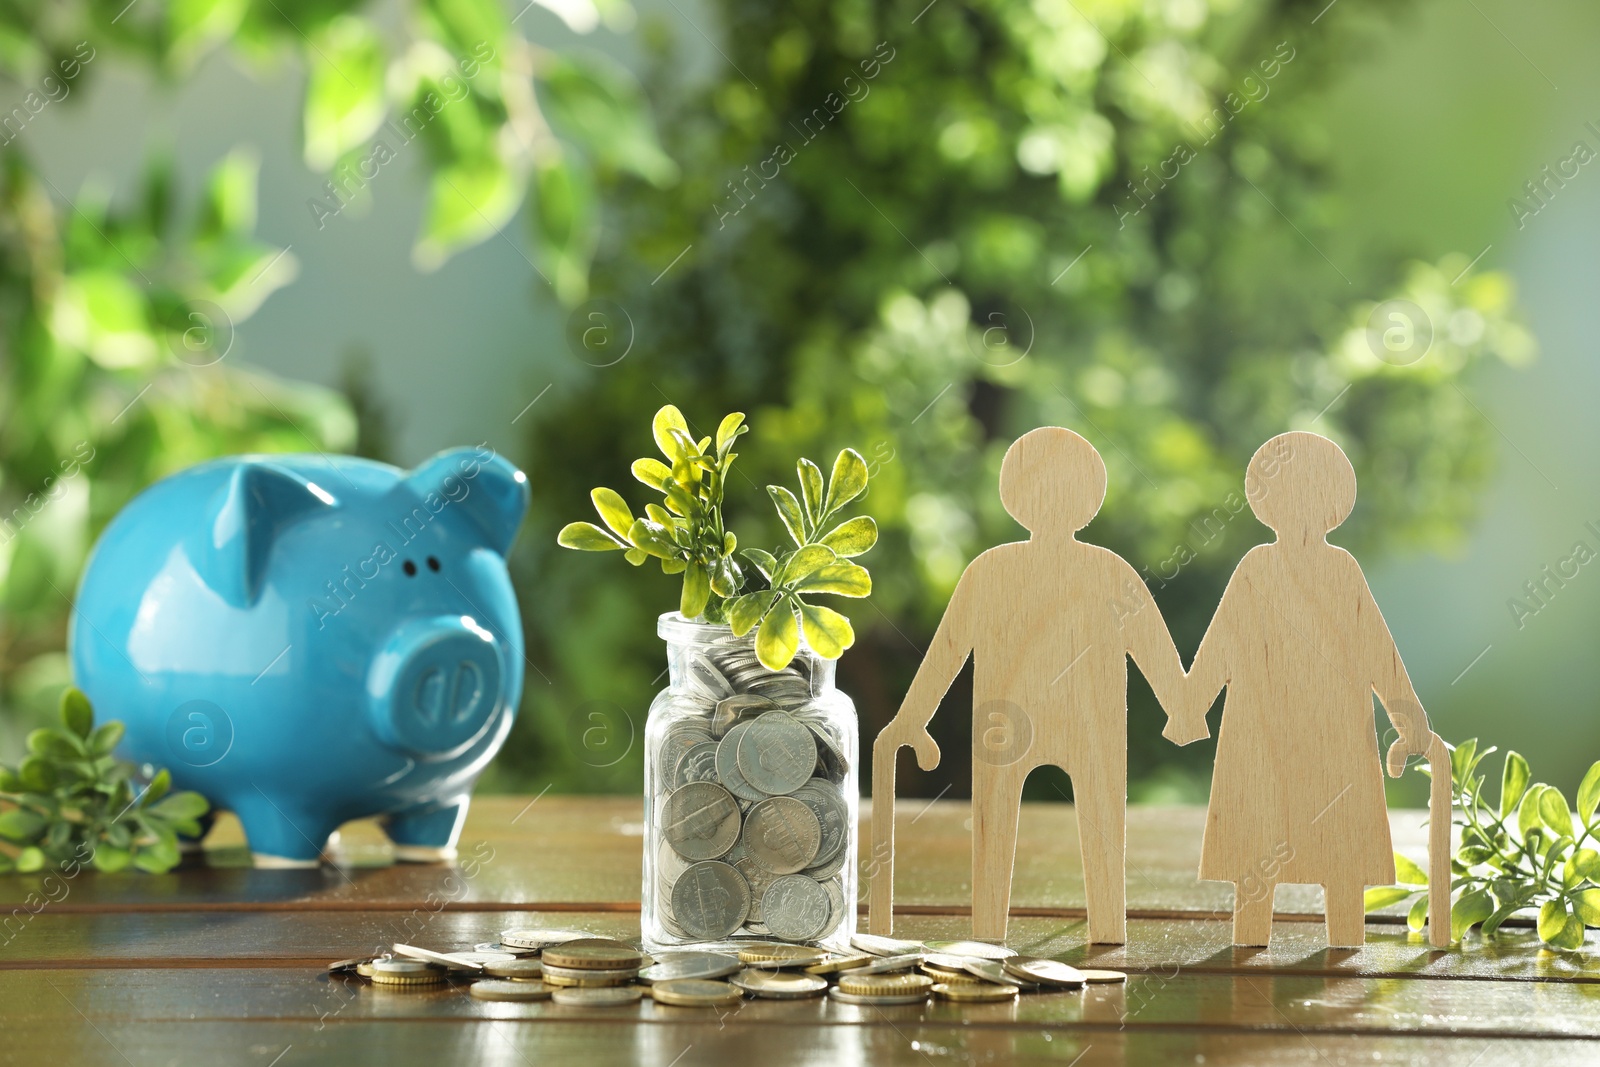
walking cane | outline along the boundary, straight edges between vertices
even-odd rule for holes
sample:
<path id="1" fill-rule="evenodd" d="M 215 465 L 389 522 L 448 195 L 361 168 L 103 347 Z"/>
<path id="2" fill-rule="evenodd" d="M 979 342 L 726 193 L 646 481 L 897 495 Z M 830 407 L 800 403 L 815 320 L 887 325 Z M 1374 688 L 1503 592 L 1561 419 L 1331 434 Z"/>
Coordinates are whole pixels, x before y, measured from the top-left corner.
<path id="1" fill-rule="evenodd" d="M 872 854 L 868 866 L 870 882 L 868 923 L 869 933 L 880 936 L 890 936 L 893 931 L 893 914 L 892 910 L 894 866 L 893 861 L 895 798 L 895 764 L 900 746 L 874 743 L 872 778 Z"/>
<path id="2" fill-rule="evenodd" d="M 1451 890 L 1451 850 L 1452 784 L 1450 749 L 1438 735 L 1430 733 L 1428 753 L 1431 775 L 1429 810 L 1428 876 L 1429 888 L 1428 932 L 1430 943 L 1436 947 L 1447 948 L 1451 942 L 1450 894 Z M 1398 742 L 1389 751 L 1389 767 L 1391 775 L 1397 777 L 1404 769 L 1405 753 Z"/>

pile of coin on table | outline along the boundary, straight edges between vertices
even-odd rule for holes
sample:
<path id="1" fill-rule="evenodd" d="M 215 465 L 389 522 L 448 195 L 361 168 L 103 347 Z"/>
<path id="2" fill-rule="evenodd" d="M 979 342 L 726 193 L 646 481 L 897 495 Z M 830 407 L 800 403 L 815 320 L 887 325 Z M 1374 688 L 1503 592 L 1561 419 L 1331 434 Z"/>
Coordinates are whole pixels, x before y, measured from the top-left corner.
<path id="1" fill-rule="evenodd" d="M 844 733 L 824 700 L 815 700 L 805 656 L 777 673 L 762 665 L 748 644 L 693 652 L 684 672 L 685 684 L 674 690 L 665 710 L 669 717 L 652 760 L 658 839 L 654 849 L 656 939 L 669 943 L 708 942 L 744 935 L 793 942 L 818 941 L 837 931 L 846 916 L 846 890 L 842 872 L 850 856 L 851 813 L 844 789 L 851 767 Z"/>
<path id="2" fill-rule="evenodd" d="M 899 1005 L 923 1003 L 930 997 L 955 1002 L 1010 1002 L 1025 992 L 1081 989 L 1088 983 L 1125 981 L 1123 972 L 1079 969 L 1056 960 L 1020 955 L 1005 947 L 974 941 L 910 941 L 866 935 L 854 936 L 850 954 L 778 942 L 742 945 L 737 955 L 702 951 L 670 952 L 651 958 L 627 943 L 568 930 L 504 930 L 500 942 L 477 945 L 473 951 L 441 952 L 396 944 L 393 953 L 370 959 L 352 959 L 330 965 L 329 972 L 357 974 L 382 987 L 419 990 L 465 979 L 469 996 L 490 1001 L 545 1001 L 587 1007 L 630 1005 L 648 996 L 657 1003 L 676 1006 L 731 1007 L 746 998 L 795 999 L 823 996 L 851 1005 Z"/>

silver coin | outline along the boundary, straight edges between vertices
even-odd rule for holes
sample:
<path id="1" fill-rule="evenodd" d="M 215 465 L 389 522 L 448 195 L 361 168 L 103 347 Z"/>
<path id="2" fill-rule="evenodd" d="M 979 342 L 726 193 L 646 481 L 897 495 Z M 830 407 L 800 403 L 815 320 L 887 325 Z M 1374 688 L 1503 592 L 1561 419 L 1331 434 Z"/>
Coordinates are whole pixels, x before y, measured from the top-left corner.
<path id="1" fill-rule="evenodd" d="M 818 852 L 811 866 L 823 866 L 843 852 L 849 835 L 849 810 L 842 792 L 826 779 L 812 778 L 792 793 L 793 798 L 806 803 L 817 816 L 822 834 Z"/>
<path id="2" fill-rule="evenodd" d="M 539 981 L 521 981 L 489 979 L 475 982 L 469 987 L 468 994 L 474 998 L 493 1001 L 522 1002 L 546 1000 L 551 998 L 552 988 Z"/>
<path id="3" fill-rule="evenodd" d="M 833 910 L 828 894 L 820 884 L 802 875 L 789 875 L 776 879 L 767 889 L 763 898 L 763 920 L 776 938 L 788 941 L 806 941 L 818 937 L 827 925 Z"/>
<path id="4" fill-rule="evenodd" d="M 800 999 L 818 995 L 826 991 L 829 985 L 826 979 L 801 972 L 750 968 L 730 978 L 730 983 L 758 997 L 776 999 Z"/>
<path id="5" fill-rule="evenodd" d="M 717 861 L 707 861 L 693 864 L 674 884 L 671 896 L 671 907 L 675 919 L 690 936 L 699 940 L 714 940 L 732 935 L 744 923 L 749 913 L 750 893 L 745 880 L 733 866 Z"/>
<path id="6" fill-rule="evenodd" d="M 623 1006 L 639 1002 L 644 994 L 641 986 L 625 986 L 595 987 L 565 987 L 553 989 L 551 998 L 556 1004 L 586 1007 Z"/>
<path id="7" fill-rule="evenodd" d="M 528 980 L 541 978 L 543 973 L 543 964 L 539 959 L 521 958 L 498 963 L 485 964 L 484 974 L 491 977 L 499 978 Z"/>
<path id="8" fill-rule="evenodd" d="M 777 707 L 770 699 L 757 695 L 741 693 L 725 698 L 718 702 L 710 722 L 710 731 L 713 738 L 720 740 L 734 724 L 759 713 Z"/>
<path id="9" fill-rule="evenodd" d="M 844 745 L 835 737 L 830 723 L 825 720 L 810 718 L 801 720 L 811 731 L 816 740 L 819 755 L 818 764 L 824 778 L 833 783 L 842 783 L 847 776 L 850 762 L 846 755 Z"/>
<path id="10" fill-rule="evenodd" d="M 540 928 L 536 929 L 520 928 L 502 931 L 500 936 L 502 944 L 515 948 L 541 950 L 549 946 L 592 937 L 596 935 L 580 931 Z"/>
<path id="11" fill-rule="evenodd" d="M 1008 973 L 1001 962 L 976 958 L 966 958 L 964 968 L 968 973 L 992 983 L 1023 988 L 1034 988 L 1033 984 L 1019 979 Z"/>
<path id="12" fill-rule="evenodd" d="M 713 740 L 708 740 L 692 747 L 679 758 L 673 775 L 674 788 L 697 782 L 717 782 L 716 757 L 719 745 Z"/>
<path id="13" fill-rule="evenodd" d="M 775 880 L 781 876 L 762 867 L 745 850 L 745 854 L 731 861 L 745 878 L 751 892 L 751 904 L 749 919 L 756 922 L 763 921 L 762 903 L 766 890 Z"/>
<path id="14" fill-rule="evenodd" d="M 706 657 L 691 654 L 688 661 L 688 676 L 692 683 L 710 697 L 713 702 L 732 695 L 734 691 L 727 679 Z"/>
<path id="15" fill-rule="evenodd" d="M 669 887 L 691 864 L 678 854 L 663 837 L 658 846 L 656 857 L 656 873 Z"/>
<path id="16" fill-rule="evenodd" d="M 848 859 L 848 849 L 841 849 L 831 861 L 804 869 L 801 873 L 818 881 L 826 881 L 838 875 L 842 870 Z"/>
<path id="17" fill-rule="evenodd" d="M 816 937 L 821 938 L 829 936 L 843 923 L 845 916 L 845 899 L 842 883 L 837 879 L 830 879 L 822 883 L 823 887 L 829 898 L 830 906 L 830 917 L 821 932 Z"/>
<path id="18" fill-rule="evenodd" d="M 815 858 L 821 841 L 821 828 L 816 816 L 805 803 L 790 797 L 773 797 L 756 803 L 745 820 L 742 839 L 756 863 L 777 874 L 793 874 L 810 865 Z"/>
<path id="19" fill-rule="evenodd" d="M 686 753 L 697 745 L 712 740 L 708 726 L 702 720 L 679 720 L 668 725 L 663 733 L 657 754 L 656 773 L 659 782 L 673 784 L 678 763 Z"/>
<path id="20" fill-rule="evenodd" d="M 397 943 L 392 947 L 396 956 L 437 964 L 453 971 L 477 973 L 482 971 L 483 964 L 459 954 L 442 953 L 404 944 Z"/>
<path id="21" fill-rule="evenodd" d="M 914 968 L 924 960 L 924 954 L 919 952 L 880 957 L 873 962 L 854 969 L 851 973 L 857 975 L 864 975 L 908 971 Z"/>
<path id="22" fill-rule="evenodd" d="M 858 950 L 872 955 L 886 957 L 916 953 L 921 954 L 924 948 L 921 942 L 861 933 L 857 933 L 850 938 L 851 945 Z"/>
<path id="23" fill-rule="evenodd" d="M 739 743 L 745 732 L 754 724 L 754 720 L 747 720 L 734 724 L 718 743 L 716 765 L 718 780 L 727 790 L 740 799 L 753 802 L 761 800 L 765 795 L 748 782 L 738 767 L 737 754 Z"/>
<path id="24" fill-rule="evenodd" d="M 713 859 L 724 855 L 740 837 L 740 813 L 732 795 L 720 785 L 707 782 L 695 782 L 675 791 L 667 798 L 663 818 L 665 837 L 675 850 L 686 859 L 699 861 Z"/>
<path id="25" fill-rule="evenodd" d="M 714 979 L 737 973 L 742 966 L 735 956 L 720 953 L 700 952 L 678 953 L 672 958 L 663 959 L 637 973 L 639 981 L 647 983 L 691 979 Z"/>
<path id="26" fill-rule="evenodd" d="M 539 949 L 506 945 L 500 942 L 477 943 L 474 947 L 474 951 L 481 952 L 502 953 L 519 958 L 537 955 Z"/>
<path id="27" fill-rule="evenodd" d="M 816 743 L 811 731 L 785 712 L 772 712 L 755 719 L 737 744 L 736 757 L 740 772 L 753 787 L 768 795 L 790 795 L 810 779 L 817 763 Z"/>
<path id="28" fill-rule="evenodd" d="M 1005 946 L 970 940 L 936 940 L 923 943 L 927 951 L 992 960 L 1001 960 L 1017 955 L 1016 951 Z"/>

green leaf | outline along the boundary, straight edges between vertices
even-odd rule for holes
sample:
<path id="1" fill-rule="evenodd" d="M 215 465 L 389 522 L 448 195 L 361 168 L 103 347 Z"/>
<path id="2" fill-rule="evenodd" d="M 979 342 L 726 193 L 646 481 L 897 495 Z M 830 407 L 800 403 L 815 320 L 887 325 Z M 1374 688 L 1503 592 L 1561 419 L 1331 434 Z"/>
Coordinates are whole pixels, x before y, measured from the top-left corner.
<path id="1" fill-rule="evenodd" d="M 685 458 L 687 453 L 684 444 L 688 434 L 687 423 L 679 409 L 670 403 L 658 409 L 652 420 L 652 430 L 657 446 L 667 458 L 675 463 Z M 678 431 L 682 436 L 676 436 L 672 431 Z"/>
<path id="2" fill-rule="evenodd" d="M 1469 768 L 1473 763 L 1478 741 L 1475 737 L 1465 741 L 1455 748 L 1451 754 L 1453 778 L 1458 782 L 1464 782 Z"/>
<path id="3" fill-rule="evenodd" d="M 1369 913 L 1409 899 L 1417 890 L 1396 886 L 1377 886 L 1365 889 L 1363 897 L 1364 910 Z"/>
<path id="4" fill-rule="evenodd" d="M 806 641 L 816 653 L 826 659 L 836 659 L 854 643 L 854 634 L 849 620 L 841 614 L 827 607 L 800 602 L 800 610 Z"/>
<path id="5" fill-rule="evenodd" d="M 636 567 L 642 565 L 647 559 L 651 558 L 651 554 L 641 548 L 636 547 L 632 547 L 625 550 L 624 557 L 629 564 Z"/>
<path id="6" fill-rule="evenodd" d="M 781 670 L 789 665 L 798 650 L 799 630 L 794 612 L 788 598 L 783 598 L 763 619 L 758 630 L 755 644 L 759 661 L 771 671 Z"/>
<path id="7" fill-rule="evenodd" d="M 1558 900 L 1550 900 L 1541 905 L 1537 925 L 1537 929 L 1540 939 L 1555 948 L 1571 951 L 1582 947 L 1584 936 L 1584 922 L 1573 914 L 1564 903 Z"/>
<path id="8" fill-rule="evenodd" d="M 594 254 L 599 230 L 598 208 L 593 176 L 577 153 L 547 153 L 535 163 L 532 183 L 535 248 L 545 273 L 549 278 L 559 300 L 569 308 L 587 297 L 589 267 Z"/>
<path id="9" fill-rule="evenodd" d="M 8 767 L 0 766 L 0 793 L 16 794 L 23 791 L 23 786 L 21 778 L 16 771 Z"/>
<path id="10" fill-rule="evenodd" d="M 1564 796 L 1559 789 L 1553 786 L 1546 786 L 1539 797 L 1539 813 L 1543 822 L 1558 835 L 1569 837 L 1573 835 L 1573 826 L 1570 810 Z"/>
<path id="11" fill-rule="evenodd" d="M 1492 900 L 1487 892 L 1481 889 L 1475 889 L 1462 894 L 1453 904 L 1451 912 L 1451 941 L 1460 941 L 1465 933 L 1473 926 L 1487 919 L 1492 913 L 1494 908 Z"/>
<path id="12" fill-rule="evenodd" d="M 820 468 L 810 460 L 802 457 L 797 463 L 797 469 L 801 491 L 801 498 L 810 528 L 815 529 L 822 518 L 821 509 L 823 502 L 823 477 Z"/>
<path id="13" fill-rule="evenodd" d="M 163 768 L 157 772 L 143 794 L 140 803 L 141 807 L 147 808 L 169 793 L 171 785 L 171 775 L 169 770 Z"/>
<path id="14" fill-rule="evenodd" d="M 127 733 L 125 727 L 115 719 L 96 727 L 88 742 L 91 755 L 109 755 L 122 740 L 123 733 Z"/>
<path id="15" fill-rule="evenodd" d="M 25 873 L 33 873 L 43 869 L 46 862 L 46 855 L 40 848 L 31 846 L 21 850 L 15 860 L 15 867 L 18 872 Z"/>
<path id="16" fill-rule="evenodd" d="M 149 809 L 152 813 L 169 820 L 197 819 L 208 812 L 211 806 L 201 794 L 191 791 L 178 791 L 170 794 L 158 802 Z"/>
<path id="17" fill-rule="evenodd" d="M 600 527 L 588 522 L 573 522 L 564 526 L 558 534 L 557 543 L 566 548 L 587 551 L 604 551 L 625 549 L 626 546 Z"/>
<path id="18" fill-rule="evenodd" d="M 614 491 L 604 487 L 597 487 L 591 491 L 591 498 L 597 511 L 607 526 L 620 537 L 628 540 L 630 529 L 634 522 L 634 518 L 628 506 L 621 496 Z"/>
<path id="19" fill-rule="evenodd" d="M 868 484 L 869 474 L 865 461 L 855 450 L 846 448 L 839 453 L 834 464 L 827 491 L 825 512 L 832 513 L 864 492 Z"/>
<path id="20" fill-rule="evenodd" d="M 633 521 L 627 532 L 627 537 L 632 544 L 645 552 L 663 559 L 678 557 L 678 547 L 666 527 L 650 519 L 640 518 Z"/>
<path id="21" fill-rule="evenodd" d="M 748 548 L 743 550 L 741 554 L 770 582 L 777 570 L 778 564 L 776 558 L 770 553 L 764 550 L 756 548 Z"/>
<path id="22" fill-rule="evenodd" d="M 1575 893 L 1572 897 L 1574 912 L 1585 925 L 1600 927 L 1600 888 L 1590 888 Z"/>
<path id="23" fill-rule="evenodd" d="M 305 58 L 308 70 L 303 118 L 306 164 L 315 171 L 326 171 L 346 153 L 364 144 L 380 127 L 386 112 L 385 82 L 386 64 L 381 41 L 371 24 L 363 18 L 346 15 L 333 18 L 309 40 Z"/>
<path id="24" fill-rule="evenodd" d="M 719 455 L 724 454 L 726 450 L 738 436 L 748 431 L 748 427 L 743 425 L 744 414 L 740 412 L 733 412 L 724 417 L 716 432 L 716 448 Z"/>
<path id="25" fill-rule="evenodd" d="M 22 761 L 18 770 L 20 783 L 26 792 L 45 793 L 54 787 L 58 780 L 56 768 L 47 760 L 37 756 L 29 756 Z"/>
<path id="26" fill-rule="evenodd" d="M 837 526 L 820 539 L 819 543 L 831 548 L 839 557 L 847 558 L 862 555 L 876 544 L 878 532 L 875 520 L 869 516 L 857 516 Z"/>
<path id="27" fill-rule="evenodd" d="M 735 636 L 743 636 L 759 623 L 770 609 L 778 594 L 771 589 L 740 596 L 731 602 L 728 617 L 730 626 Z"/>
<path id="28" fill-rule="evenodd" d="M 1567 865 L 1578 878 L 1596 882 L 1600 882 L 1600 853 L 1593 849 L 1583 848 L 1575 851 L 1567 860 Z"/>
<path id="29" fill-rule="evenodd" d="M 792 585 L 837 561 L 837 557 L 831 549 L 819 544 L 808 544 L 785 557 L 774 580 L 774 585 L 781 586 Z"/>
<path id="30" fill-rule="evenodd" d="M 457 252 L 477 244 L 499 232 L 514 216 L 522 200 L 522 188 L 518 177 L 490 146 L 474 154 L 456 157 L 451 163 L 436 170 L 430 180 L 429 204 L 422 230 L 412 252 L 413 264 L 422 271 L 435 271 Z"/>
<path id="31" fill-rule="evenodd" d="M 660 563 L 662 573 L 670 575 L 684 572 L 687 567 L 687 563 L 684 559 L 673 557 L 675 558 L 661 558 Z"/>
<path id="32" fill-rule="evenodd" d="M 69 731 L 80 739 L 87 739 L 93 728 L 93 709 L 86 695 L 75 686 L 68 686 L 62 693 L 60 708 L 61 717 L 64 724 Z"/>
<path id="33" fill-rule="evenodd" d="M 21 808 L 12 808 L 0 814 L 0 837 L 15 843 L 30 843 L 39 837 L 46 829 L 46 819 L 37 812 Z"/>
<path id="34" fill-rule="evenodd" d="M 1532 832 L 1541 828 L 1539 797 L 1545 787 L 1542 783 L 1534 783 L 1523 796 L 1518 809 L 1518 830 L 1525 841 Z"/>
<path id="35" fill-rule="evenodd" d="M 208 177 L 205 199 L 202 203 L 197 231 L 197 238 L 214 241 L 226 237 L 247 238 L 255 232 L 257 216 L 259 158 L 253 150 L 241 148 L 234 150 L 212 169 Z"/>
<path id="36" fill-rule="evenodd" d="M 105 873 L 114 873 L 127 867 L 131 859 L 131 854 L 126 850 L 117 848 L 101 843 L 94 850 L 93 864 L 96 869 Z"/>
<path id="37" fill-rule="evenodd" d="M 1415 932 L 1420 932 L 1425 928 L 1429 906 L 1429 895 L 1425 893 L 1418 895 L 1408 912 L 1407 919 L 1408 928 Z"/>
<path id="38" fill-rule="evenodd" d="M 867 571 L 859 565 L 847 560 L 841 560 L 821 568 L 794 586 L 794 592 L 832 594 L 853 597 L 867 597 L 871 591 L 871 580 Z"/>
<path id="39" fill-rule="evenodd" d="M 698 515 L 701 509 L 697 500 L 691 493 L 675 480 L 669 480 L 664 489 L 667 505 L 680 515 L 690 517 Z"/>
<path id="40" fill-rule="evenodd" d="M 1402 884 L 1417 886 L 1425 886 L 1429 884 L 1428 874 L 1423 868 L 1408 857 L 1396 851 L 1394 857 L 1397 874 L 1397 881 Z"/>
<path id="41" fill-rule="evenodd" d="M 607 165 L 624 170 L 660 187 L 673 182 L 678 174 L 677 165 L 661 150 L 650 121 L 648 107 L 632 76 L 620 65 L 593 54 L 578 59 L 553 52 L 543 54 L 539 68 L 541 102 L 552 123 Z M 561 10 L 570 10 L 572 5 L 561 5 Z"/>
<path id="42" fill-rule="evenodd" d="M 687 565 L 684 575 L 680 605 L 680 612 L 685 618 L 694 619 L 703 614 L 711 593 L 709 577 L 704 566 L 698 561 L 690 561 Z"/>
<path id="43" fill-rule="evenodd" d="M 738 572 L 736 565 L 725 556 L 713 560 L 708 566 L 708 574 L 712 591 L 720 597 L 728 598 L 737 594 L 742 576 Z"/>
<path id="44" fill-rule="evenodd" d="M 656 490 L 662 490 L 666 481 L 671 475 L 671 470 L 668 466 L 653 458 L 642 458 L 634 461 L 631 467 L 631 471 L 636 480 Z"/>
<path id="45" fill-rule="evenodd" d="M 796 546 L 806 545 L 807 531 L 806 522 L 800 503 L 788 489 L 780 486 L 768 485 L 767 490 L 785 527 Z"/>
<path id="46" fill-rule="evenodd" d="M 30 732 L 26 740 L 26 746 L 29 752 L 45 758 L 61 761 L 70 760 L 85 754 L 77 738 L 49 728 L 39 728 Z"/>
<path id="47" fill-rule="evenodd" d="M 1590 765 L 1580 784 L 1577 794 L 1577 810 L 1581 819 L 1586 826 L 1592 821 L 1596 809 L 1600 804 L 1600 760 Z"/>
<path id="48" fill-rule="evenodd" d="M 1516 808 L 1527 788 L 1530 778 L 1529 766 L 1525 758 L 1515 751 L 1508 751 L 1503 768 L 1500 803 L 1500 816 L 1505 819 Z"/>

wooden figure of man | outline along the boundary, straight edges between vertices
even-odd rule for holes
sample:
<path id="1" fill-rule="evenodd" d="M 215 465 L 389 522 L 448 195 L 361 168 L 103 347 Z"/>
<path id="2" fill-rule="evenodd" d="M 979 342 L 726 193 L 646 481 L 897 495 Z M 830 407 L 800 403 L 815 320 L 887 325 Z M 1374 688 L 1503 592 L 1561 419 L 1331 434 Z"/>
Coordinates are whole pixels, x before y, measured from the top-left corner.
<path id="1" fill-rule="evenodd" d="M 1365 886 L 1392 884 L 1396 878 L 1372 703 L 1375 692 L 1400 738 L 1389 750 L 1389 773 L 1399 776 L 1405 754 L 1428 754 L 1443 782 L 1449 781 L 1449 760 L 1430 728 L 1389 631 L 1354 556 L 1325 540 L 1354 508 L 1356 479 L 1346 455 L 1334 442 L 1313 433 L 1297 432 L 1277 436 L 1258 449 L 1246 472 L 1246 496 L 1256 517 L 1275 532 L 1276 540 L 1249 550 L 1234 572 L 1192 665 L 1182 712 L 1170 716 L 1165 736 L 1182 745 L 1206 735 L 1205 714 L 1220 690 L 1226 686 L 1199 878 L 1235 882 L 1234 943 L 1264 947 L 1270 938 L 1275 883 L 1316 883 L 1324 886 L 1329 944 L 1336 947 L 1361 946 L 1364 936 L 1363 893 Z M 1449 799 L 1446 795 L 1430 849 L 1434 876 L 1449 881 L 1440 858 L 1448 849 Z M 1448 924 L 1447 901 L 1432 921 Z"/>
<path id="2" fill-rule="evenodd" d="M 899 712 L 874 745 L 874 838 L 871 920 L 873 932 L 887 935 L 892 929 L 893 773 L 897 750 L 910 745 L 924 770 L 937 766 L 940 753 L 926 726 L 969 654 L 974 658 L 972 801 L 973 930 L 977 938 L 1005 937 L 1022 787 L 1030 770 L 1051 763 L 1071 775 L 1083 859 L 1090 943 L 1125 943 L 1126 659 L 1131 654 L 1165 707 L 1185 680 L 1177 651 L 1152 597 L 1132 566 L 1109 550 L 1079 541 L 1074 535 L 1098 513 L 1106 491 L 1106 465 L 1091 444 L 1070 429 L 1050 427 L 1031 431 L 1012 444 L 1003 461 L 998 490 L 1006 510 L 1031 533 L 1027 541 L 999 545 L 979 555 L 964 572 Z"/>

